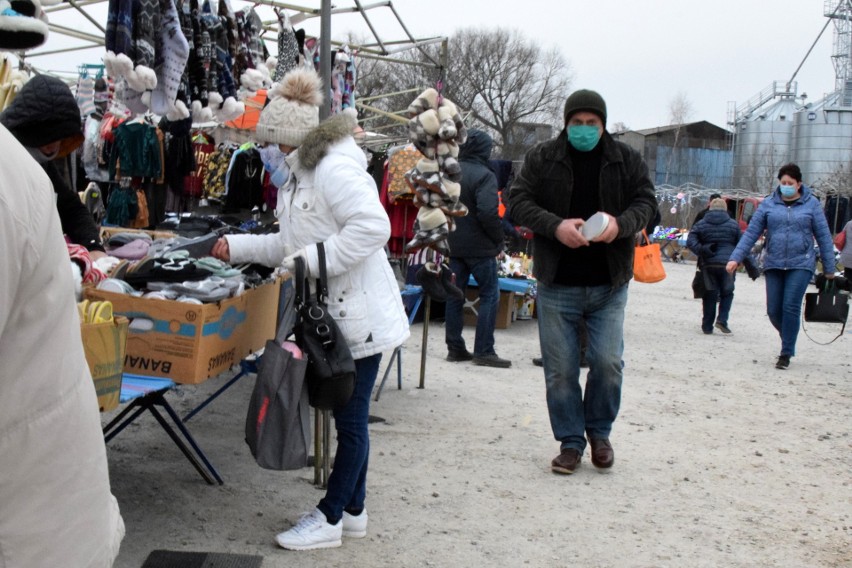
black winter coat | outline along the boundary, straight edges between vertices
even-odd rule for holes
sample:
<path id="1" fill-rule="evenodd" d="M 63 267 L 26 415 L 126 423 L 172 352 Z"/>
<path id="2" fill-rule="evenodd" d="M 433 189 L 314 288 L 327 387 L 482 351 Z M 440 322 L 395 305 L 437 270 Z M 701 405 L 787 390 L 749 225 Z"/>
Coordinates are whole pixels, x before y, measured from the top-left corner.
<path id="1" fill-rule="evenodd" d="M 62 140 L 61 155 L 66 155 L 83 141 L 80 111 L 75 99 L 69 88 L 59 79 L 44 75 L 37 75 L 26 83 L 11 105 L 0 114 L 0 121 L 24 147 L 35 148 Z M 42 166 L 53 184 L 57 199 L 57 207 L 63 231 L 72 242 L 83 246 L 89 250 L 103 251 L 97 227 L 92 216 L 73 189 L 67 184 L 53 163 L 49 162 Z"/>
<path id="2" fill-rule="evenodd" d="M 497 256 L 503 250 L 503 232 L 498 210 L 498 186 L 496 176 L 490 167 L 489 162 L 493 141 L 487 133 L 479 130 L 470 130 L 466 143 L 460 147 L 459 158 L 462 173 L 460 201 L 469 209 L 468 216 L 455 218 L 456 228 L 448 237 L 451 257 L 464 258 L 481 258 Z"/>
<path id="3" fill-rule="evenodd" d="M 515 223 L 530 228 L 535 234 L 534 242 L 535 250 L 534 277 L 545 285 L 552 284 L 557 271 L 563 245 L 555 237 L 556 228 L 568 217 L 573 189 L 573 174 L 566 133 L 564 129 L 557 138 L 537 145 L 527 153 L 520 173 L 513 183 L 511 194 L 510 213 Z M 619 228 L 616 239 L 605 246 L 612 287 L 618 287 L 628 282 L 633 274 L 634 236 L 648 225 L 658 207 L 647 166 L 639 153 L 625 144 L 614 140 L 604 131 L 601 164 L 599 201 L 601 210 L 615 217 Z"/>
<path id="4" fill-rule="evenodd" d="M 694 225 L 688 235 L 687 244 L 688 248 L 699 257 L 702 266 L 714 265 L 719 266 L 726 265 L 741 236 L 739 224 L 729 216 L 728 212 L 724 210 L 708 210 L 701 220 Z"/>

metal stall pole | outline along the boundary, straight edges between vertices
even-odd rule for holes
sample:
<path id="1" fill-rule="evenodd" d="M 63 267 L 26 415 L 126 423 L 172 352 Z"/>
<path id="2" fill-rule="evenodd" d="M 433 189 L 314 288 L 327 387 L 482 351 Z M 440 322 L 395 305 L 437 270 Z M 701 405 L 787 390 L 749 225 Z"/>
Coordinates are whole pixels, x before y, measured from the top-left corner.
<path id="1" fill-rule="evenodd" d="M 429 321 L 431 316 L 431 295 L 425 294 L 426 295 L 424 315 L 421 350 L 420 373 L 420 380 L 418 388 L 423 390 L 425 387 L 425 365 L 427 349 Z"/>
<path id="2" fill-rule="evenodd" d="M 320 18 L 321 22 L 320 33 L 320 75 L 322 79 L 324 103 L 320 105 L 319 113 L 320 121 L 328 118 L 330 114 L 329 94 L 331 90 L 331 13 L 332 9 L 331 0 L 322 0 Z M 327 484 L 329 464 L 328 453 L 328 436 L 329 412 L 315 409 L 314 469 L 314 485 L 320 488 L 325 488 Z"/>
<path id="3" fill-rule="evenodd" d="M 331 82 L 332 57 L 331 50 L 331 13 L 332 9 L 331 0 L 322 0 L 321 5 L 320 58 L 320 75 L 323 82 L 324 98 L 324 102 L 320 107 L 320 121 L 329 117 L 331 108 L 330 102 Z"/>

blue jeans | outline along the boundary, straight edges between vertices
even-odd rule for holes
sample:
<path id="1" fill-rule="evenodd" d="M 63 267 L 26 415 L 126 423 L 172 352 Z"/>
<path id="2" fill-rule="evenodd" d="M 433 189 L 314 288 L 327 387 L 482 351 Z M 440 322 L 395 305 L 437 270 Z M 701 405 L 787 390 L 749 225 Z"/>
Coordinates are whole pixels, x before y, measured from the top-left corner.
<path id="1" fill-rule="evenodd" d="M 464 292 L 466 290 L 470 275 L 474 276 L 479 288 L 479 301 L 477 307 L 478 312 L 473 354 L 475 356 L 494 354 L 494 332 L 499 302 L 499 287 L 496 258 L 492 257 L 485 258 L 451 258 L 449 264 L 452 271 L 456 276 L 456 286 Z M 445 322 L 445 335 L 448 351 L 466 352 L 466 346 L 462 333 L 464 324 L 463 315 L 464 300 L 448 298 L 446 303 Z"/>
<path id="2" fill-rule="evenodd" d="M 702 270 L 705 281 L 706 291 L 702 298 L 703 306 L 702 330 L 711 332 L 715 321 L 727 326 L 729 315 L 733 300 L 735 284 L 734 275 L 728 273 L 724 266 L 705 266 Z M 717 302 L 719 307 L 717 316 L 716 309 Z"/>
<path id="3" fill-rule="evenodd" d="M 354 391 L 350 400 L 343 408 L 333 411 L 334 420 L 337 433 L 337 448 L 334 460 L 334 466 L 328 480 L 326 494 L 317 507 L 330 519 L 340 519 L 344 509 L 356 511 L 364 508 L 366 493 L 366 476 L 368 467 L 369 445 L 368 423 L 370 398 L 376 379 L 382 355 L 378 354 L 355 360 L 356 370 L 356 379 Z"/>
<path id="4" fill-rule="evenodd" d="M 787 270 L 771 269 L 764 272 L 766 283 L 767 314 L 772 324 L 779 333 L 782 341 L 781 355 L 794 356 L 797 337 L 800 327 L 801 310 L 804 296 L 813 273 L 809 270 L 799 269 Z"/>
<path id="5" fill-rule="evenodd" d="M 627 284 L 615 289 L 610 286 L 577 287 L 553 285 L 547 286 L 539 283 L 537 296 L 539 333 L 546 384 L 547 402 L 552 430 L 562 449 L 574 448 L 582 452 L 586 446 L 585 433 L 591 438 L 608 438 L 620 406 L 622 382 L 623 326 L 628 290 Z M 580 352 L 578 326 L 584 318 L 586 322 L 588 338 L 586 358 L 589 364 L 584 397 L 580 384 Z"/>

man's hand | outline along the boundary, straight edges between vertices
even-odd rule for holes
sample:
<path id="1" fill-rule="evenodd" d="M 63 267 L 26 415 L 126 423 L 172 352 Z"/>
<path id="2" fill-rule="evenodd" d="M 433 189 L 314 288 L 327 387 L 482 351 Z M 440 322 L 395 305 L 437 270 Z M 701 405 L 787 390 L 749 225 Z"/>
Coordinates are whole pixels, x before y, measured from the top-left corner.
<path id="1" fill-rule="evenodd" d="M 737 262 L 733 261 L 729 261 L 726 265 L 726 271 L 731 274 L 733 274 L 737 269 L 739 265 Z"/>
<path id="2" fill-rule="evenodd" d="M 90 252 L 89 250 L 89 255 L 92 262 L 93 262 L 101 258 L 103 258 L 107 256 L 105 252 L 97 250 L 91 250 Z"/>
<path id="3" fill-rule="evenodd" d="M 594 242 L 610 243 L 616 239 L 619 231 L 619 227 L 616 219 L 614 216 L 604 213 L 608 219 L 608 223 L 606 229 L 597 237 L 591 240 Z"/>
<path id="4" fill-rule="evenodd" d="M 216 242 L 211 250 L 210 255 L 225 262 L 230 262 L 230 254 L 228 242 L 226 238 L 221 237 Z"/>
<path id="5" fill-rule="evenodd" d="M 564 219 L 559 225 L 556 230 L 555 235 L 558 241 L 570 248 L 576 248 L 589 245 L 589 241 L 585 239 L 579 231 L 585 222 L 581 219 Z"/>

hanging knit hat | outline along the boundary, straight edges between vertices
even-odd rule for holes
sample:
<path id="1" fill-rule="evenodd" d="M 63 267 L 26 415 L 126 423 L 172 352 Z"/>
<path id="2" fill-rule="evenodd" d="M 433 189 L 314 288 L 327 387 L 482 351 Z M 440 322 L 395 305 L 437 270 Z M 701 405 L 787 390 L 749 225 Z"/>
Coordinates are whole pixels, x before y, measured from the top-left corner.
<path id="1" fill-rule="evenodd" d="M 43 44 L 47 39 L 49 31 L 47 18 L 38 0 L 0 0 L 0 50 L 27 50 Z"/>
<path id="2" fill-rule="evenodd" d="M 306 135 L 319 124 L 319 106 L 323 100 L 321 79 L 317 73 L 310 69 L 300 68 L 288 72 L 279 84 L 272 89 L 270 93 L 272 100 L 261 113 L 257 126 L 257 137 L 262 141 L 296 147 L 300 146 Z"/>
<path id="3" fill-rule="evenodd" d="M 189 44 L 180 25 L 177 11 L 174 2 L 169 1 L 161 4 L 162 13 L 157 45 L 160 57 L 155 67 L 157 78 L 157 84 L 151 95 L 150 108 L 156 114 L 163 116 L 175 112 L 177 95 L 190 53 Z M 183 112 L 179 113 L 179 118 L 184 118 L 189 115 L 187 110 L 185 117 Z M 181 110 L 186 111 L 185 107 Z"/>
<path id="4" fill-rule="evenodd" d="M 582 89 L 574 92 L 567 98 L 564 109 L 564 119 L 566 124 L 571 116 L 577 112 L 586 111 L 597 114 L 601 119 L 604 125 L 606 125 L 607 114 L 606 105 L 604 100 L 599 93 L 591 90 Z"/>

